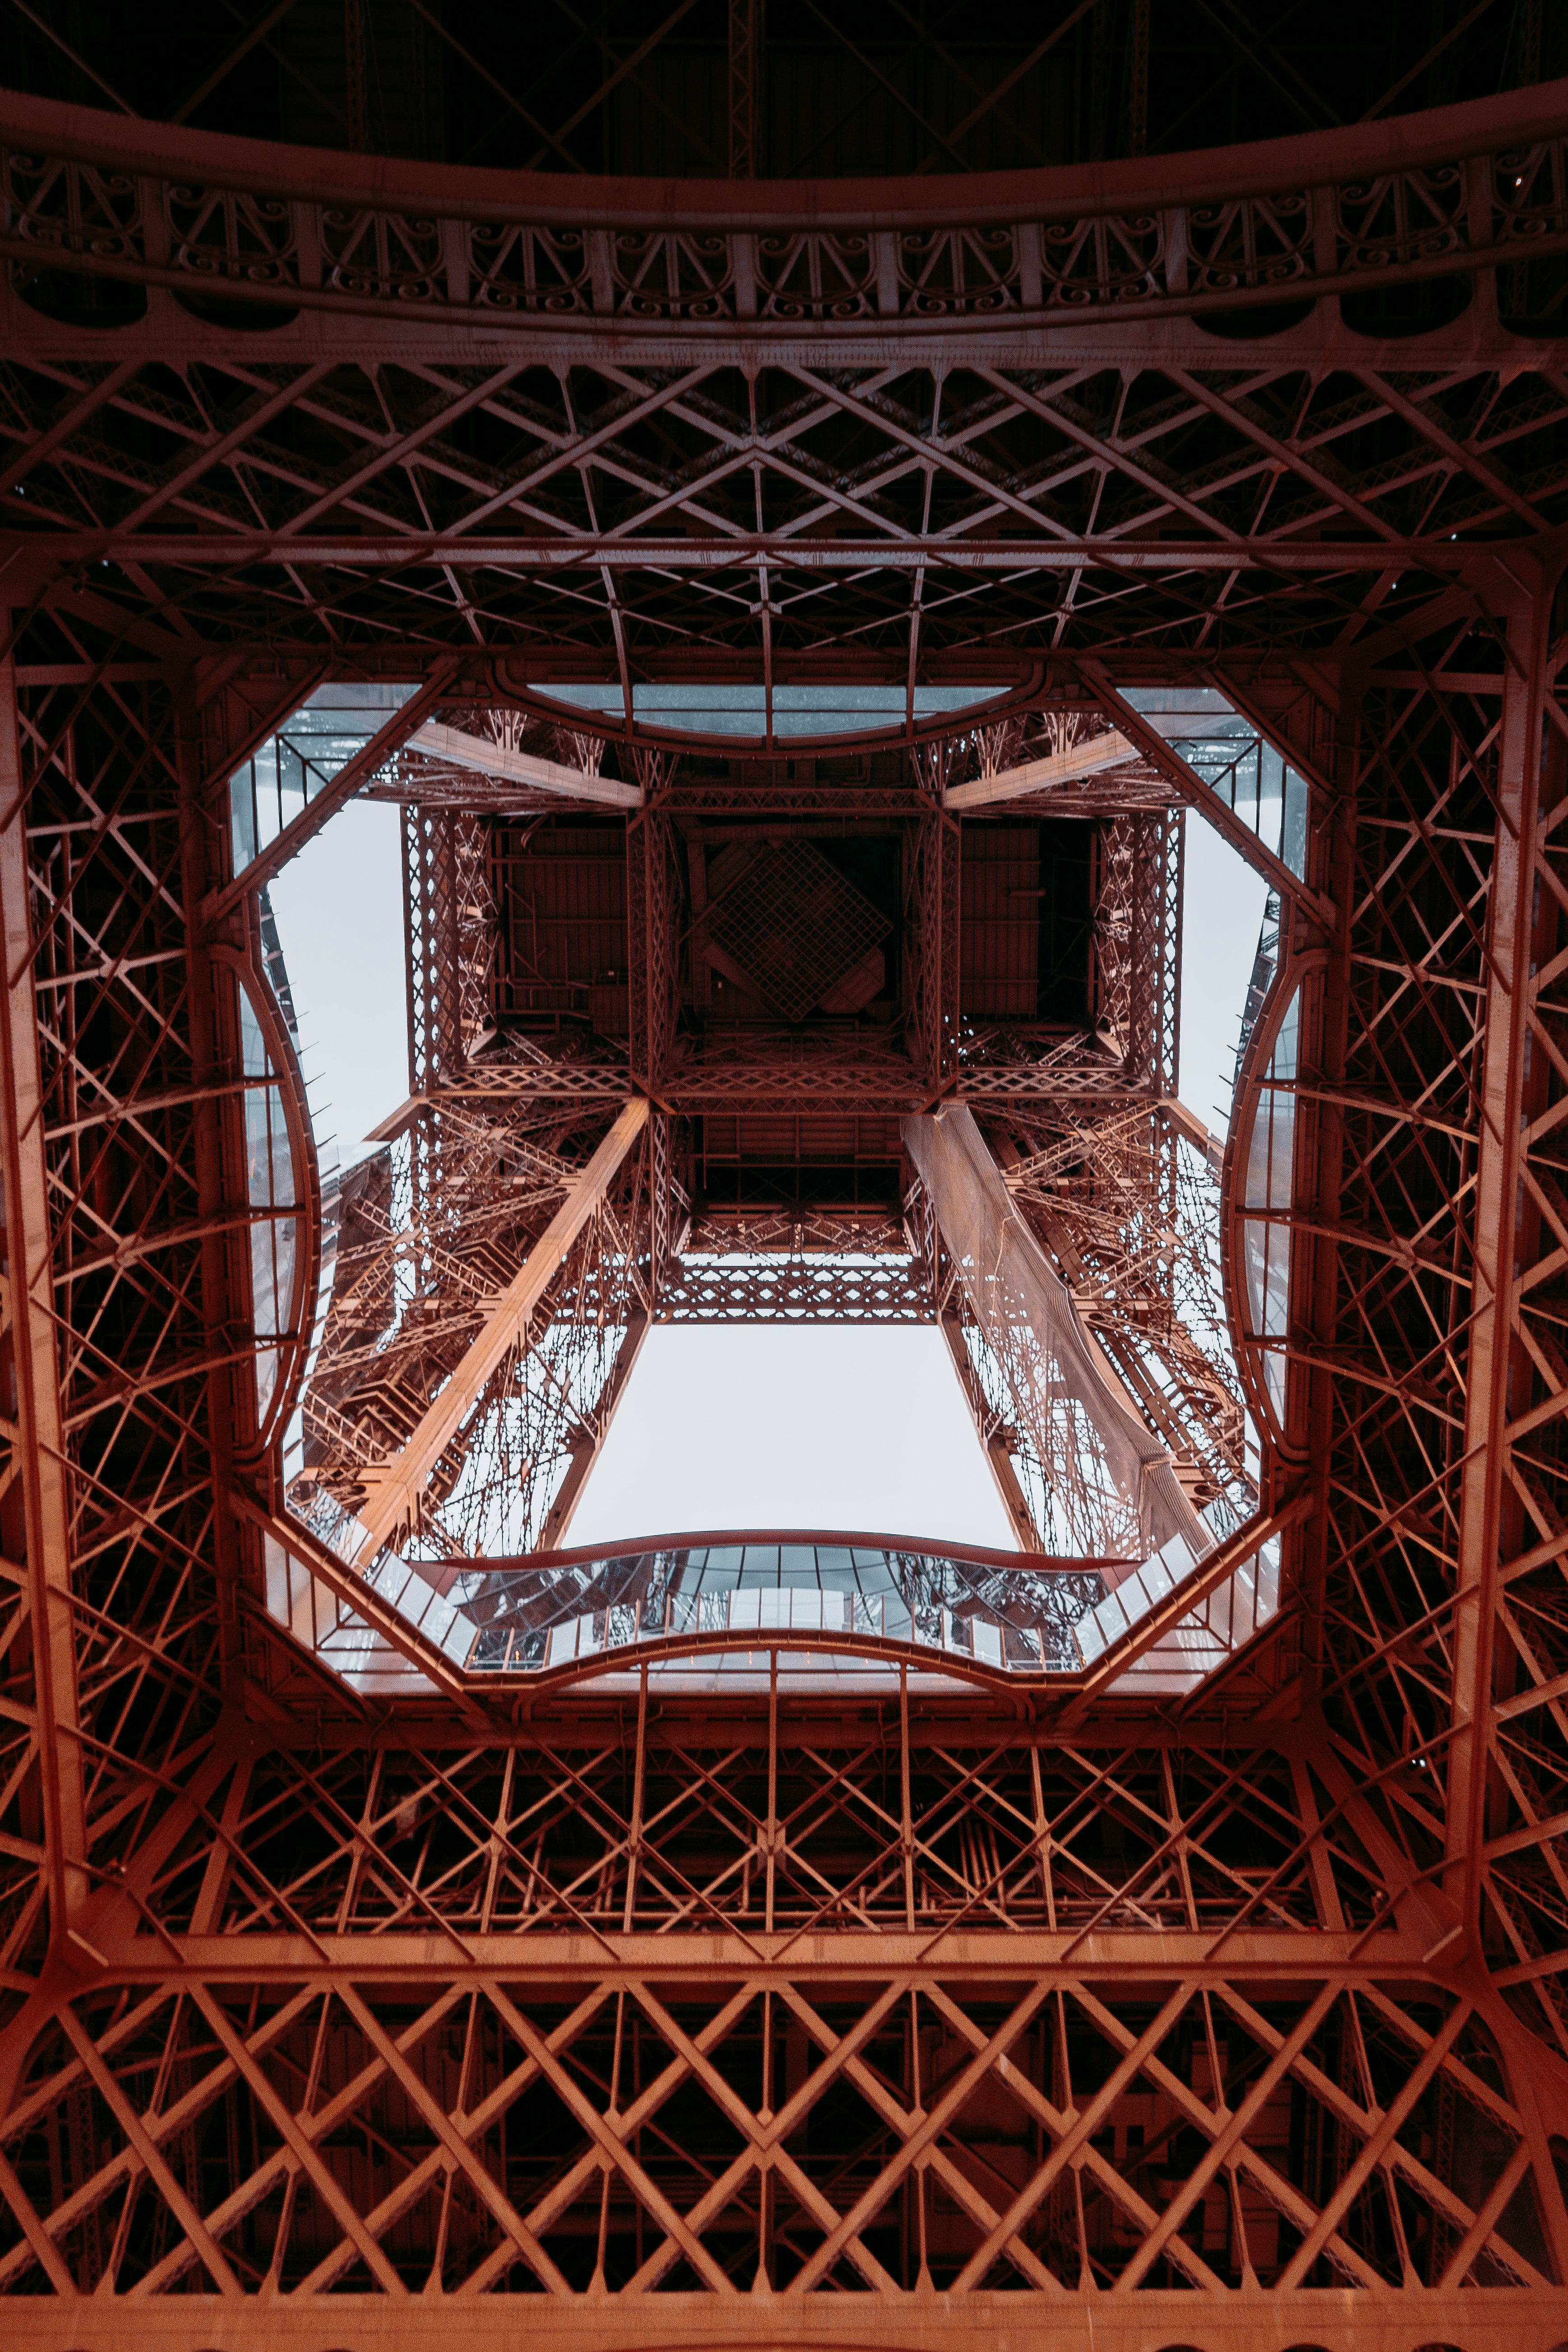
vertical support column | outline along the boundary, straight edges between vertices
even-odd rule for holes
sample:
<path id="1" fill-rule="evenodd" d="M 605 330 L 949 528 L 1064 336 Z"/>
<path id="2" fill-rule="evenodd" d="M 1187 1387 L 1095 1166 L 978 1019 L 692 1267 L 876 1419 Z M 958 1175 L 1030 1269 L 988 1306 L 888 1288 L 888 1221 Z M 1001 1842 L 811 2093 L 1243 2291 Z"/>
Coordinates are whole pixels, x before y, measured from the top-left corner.
<path id="1" fill-rule="evenodd" d="M 961 828 L 957 819 L 934 809 L 921 815 L 916 850 L 915 907 L 919 923 L 918 962 L 914 991 L 915 1034 L 922 1076 L 933 1091 L 944 1090 L 957 1075 L 961 935 Z"/>
<path id="2" fill-rule="evenodd" d="M 647 1296 L 649 1311 L 656 1311 L 668 1268 L 673 1236 L 673 1215 L 670 1120 L 666 1113 L 650 1113 L 644 1164 L 647 1201 Z"/>
<path id="3" fill-rule="evenodd" d="M 773 1649 L 769 1654 L 768 1762 L 767 1809 L 763 1832 L 764 1863 L 764 1931 L 771 1935 L 774 1930 L 775 1890 L 775 1860 L 779 1843 L 778 1795 L 779 1712 L 778 1706 L 778 1651 Z"/>
<path id="4" fill-rule="evenodd" d="M 451 932 L 457 978 L 455 1014 L 458 1054 L 465 1064 L 489 1034 L 493 1026 L 492 983 L 498 948 L 497 911 L 490 881 L 489 842 L 485 818 L 476 812 L 453 812 L 450 822 Z"/>
<path id="5" fill-rule="evenodd" d="M 1526 1023 L 1531 985 L 1530 920 L 1539 800 L 1550 591 L 1544 583 L 1505 606 L 1506 652 L 1495 791 L 1496 822 L 1489 906 L 1479 1144 L 1473 1229 L 1472 1296 L 1466 1389 L 1465 1462 L 1460 1491 L 1446 1834 L 1447 1890 L 1461 1905 L 1468 1933 L 1478 1935 L 1495 1611 L 1500 1540 L 1514 1250 L 1521 1156 L 1521 1115 Z"/>
<path id="6" fill-rule="evenodd" d="M 761 103 L 763 47 L 763 0 L 728 0 L 729 176 L 733 180 L 753 179 L 761 173 L 762 121 Z"/>
<path id="7" fill-rule="evenodd" d="M 1101 819 L 1096 827 L 1092 884 L 1093 956 L 1090 1013 L 1095 1033 L 1113 1042 L 1117 1050 L 1131 1060 L 1135 1027 L 1132 970 L 1134 818 L 1120 815 Z"/>
<path id="8" fill-rule="evenodd" d="M 656 1093 L 663 1081 L 672 1041 L 677 969 L 668 819 L 661 813 L 649 808 L 628 817 L 626 895 L 627 913 L 630 1049 L 633 1079 L 645 1092 Z"/>
<path id="9" fill-rule="evenodd" d="M 1130 1078 L 1145 1082 L 1158 1094 L 1174 1091 L 1166 1069 L 1166 1024 L 1170 960 L 1173 952 L 1168 898 L 1172 846 L 1172 821 L 1168 813 L 1141 814 L 1127 822 L 1131 845 L 1128 952 L 1128 1004 L 1124 1046 Z"/>
<path id="10" fill-rule="evenodd" d="M 1315 1681 L 1324 1644 L 1323 1597 L 1329 1565 L 1332 1514 L 1327 1505 L 1335 1423 L 1337 1384 L 1330 1369 L 1339 1307 L 1339 1227 L 1345 1171 L 1345 1111 L 1333 1091 L 1344 1084 L 1351 1020 L 1358 781 L 1363 744 L 1363 678 L 1349 667 L 1340 677 L 1331 773 L 1338 790 L 1331 805 L 1314 789 L 1309 805 L 1307 881 L 1341 911 L 1321 983 L 1315 1060 L 1324 1085 L 1323 1099 L 1298 1097 L 1295 1189 L 1303 1216 L 1316 1230 L 1298 1233 L 1293 1243 L 1292 1314 L 1304 1324 L 1324 1360 L 1295 1366 L 1288 1396 L 1289 1445 L 1308 1467 L 1320 1497 L 1320 1507 L 1286 1539 L 1309 1600 L 1302 1619 L 1308 1675 Z M 1289 907 L 1280 908 L 1281 946 L 1289 953 L 1298 917 Z"/>
<path id="11" fill-rule="evenodd" d="M 462 1064 L 462 977 L 456 866 L 458 861 L 457 818 L 447 810 L 405 806 L 402 813 L 405 929 L 409 967 L 410 1092 L 422 1092 Z"/>
<path id="12" fill-rule="evenodd" d="M 962 894 L 962 827 L 959 822 L 945 815 L 942 817 L 942 862 L 938 971 L 939 1043 L 941 1072 L 943 1083 L 957 1075 L 960 1010 Z"/>
<path id="13" fill-rule="evenodd" d="M 3 1174 L 6 1290 L 16 1394 L 13 1466 L 22 1485 L 26 1584 L 33 1632 L 38 1769 L 42 1795 L 45 1870 L 53 1937 L 61 1938 L 87 1893 L 85 1806 L 70 1592 L 69 1518 L 55 1326 L 44 1122 L 27 877 L 25 811 L 14 664 L 8 656 L 0 664 L 0 937 L 4 940 L 5 1006 L 0 1031 L 0 1171 Z"/>
<path id="14" fill-rule="evenodd" d="M 205 803 L 204 750 L 194 679 L 187 679 L 177 698 L 176 757 L 181 822 L 181 874 L 186 925 L 192 1084 L 198 1093 L 193 1121 L 201 1262 L 200 1295 L 205 1351 L 212 1367 L 205 1375 L 206 1433 L 216 1492 L 220 1498 L 230 1491 L 235 1454 L 256 1433 L 256 1393 L 251 1356 L 236 1362 L 232 1334 L 254 1326 L 248 1265 L 242 1257 L 228 1212 L 244 1200 L 243 1144 L 236 1154 L 226 1150 L 226 1127 L 246 1117 L 224 1086 L 237 1060 L 231 974 L 218 974 L 201 913 L 205 896 L 216 877 L 209 869 L 210 844 L 215 836 Z M 222 1677 L 226 1689 L 237 1689 L 242 1674 L 237 1527 L 220 1501 L 213 1533 Z M 221 987 L 232 1000 L 226 1008 L 218 1000 Z"/>
<path id="15" fill-rule="evenodd" d="M 1186 809 L 1167 810 L 1163 818 L 1165 843 L 1163 880 L 1163 935 L 1162 944 L 1162 979 L 1160 1006 L 1160 1055 L 1162 1088 L 1165 1094 L 1180 1097 L 1180 1014 L 1182 979 Z"/>
<path id="16" fill-rule="evenodd" d="M 912 1805 L 907 1664 L 900 1663 L 900 1844 L 903 1872 L 906 1930 L 912 1935 L 915 1925 L 914 1840 Z"/>
<path id="17" fill-rule="evenodd" d="M 1150 33 L 1150 0 L 1132 0 L 1129 68 L 1130 72 L 1129 152 L 1135 156 L 1146 152 L 1148 139 L 1148 109 Z"/>
<path id="18" fill-rule="evenodd" d="M 411 1096 L 422 1095 L 462 1065 L 461 987 L 454 873 L 454 820 L 449 811 L 406 805 L 401 811 Z M 439 1111 L 427 1107 L 415 1121 L 410 1137 L 410 1169 L 415 1221 L 426 1214 L 439 1196 L 442 1181 L 442 1135 Z"/>
<path id="19" fill-rule="evenodd" d="M 648 1671 L 646 1662 L 640 1669 L 634 1769 L 634 1790 L 626 1850 L 626 1874 L 621 1933 L 629 1936 L 634 1925 L 641 1853 L 647 1739 L 647 1706 Z"/>
<path id="20" fill-rule="evenodd" d="M 649 1081 L 653 1049 L 648 961 L 648 905 L 649 821 L 646 813 L 628 816 L 626 833 L 626 905 L 628 966 L 628 1023 L 630 1060 L 634 1080 L 646 1087 Z"/>

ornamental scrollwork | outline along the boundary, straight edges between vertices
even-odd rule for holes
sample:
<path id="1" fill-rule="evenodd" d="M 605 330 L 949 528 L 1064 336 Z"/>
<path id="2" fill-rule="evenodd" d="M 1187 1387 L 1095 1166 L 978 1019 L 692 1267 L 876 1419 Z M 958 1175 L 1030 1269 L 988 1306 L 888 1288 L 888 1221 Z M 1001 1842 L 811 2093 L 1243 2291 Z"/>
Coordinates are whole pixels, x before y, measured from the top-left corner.
<path id="1" fill-rule="evenodd" d="M 1303 191 L 1287 191 L 1211 205 L 1194 205 L 1186 213 L 1188 285 L 1194 291 L 1237 292 L 1287 286 L 1313 274 L 1312 211 L 1310 196 Z"/>
<path id="2" fill-rule="evenodd" d="M 44 250 L 104 260 L 145 259 L 142 183 L 129 173 L 100 169 L 92 165 L 6 151 L 0 162 L 3 177 L 4 224 L 5 235 Z"/>
<path id="3" fill-rule="evenodd" d="M 691 320 L 732 317 L 733 242 L 723 231 L 658 230 L 621 231 L 614 239 L 615 305 L 617 313 L 641 318 Z"/>
<path id="4" fill-rule="evenodd" d="M 1020 293 L 1016 233 L 1010 227 L 963 227 L 909 232 L 900 237 L 899 272 L 902 310 L 920 318 L 994 312 L 1020 307 Z"/>
<path id="5" fill-rule="evenodd" d="M 468 229 L 469 300 L 489 310 L 555 315 L 584 312 L 592 308 L 587 236 L 582 229 L 480 222 Z"/>
<path id="6" fill-rule="evenodd" d="M 1312 184 L 1205 195 L 1200 184 L 1186 202 L 1044 217 L 1023 204 L 1015 220 L 944 220 L 938 193 L 893 226 L 636 219 L 622 226 L 442 215 L 285 192 L 211 186 L 202 178 L 36 153 L 18 144 L 0 152 L 0 235 L 15 260 L 129 279 L 144 276 L 337 307 L 362 302 L 500 319 L 615 319 L 632 326 L 726 323 L 851 329 L 859 321 L 900 317 L 914 324 L 1171 307 L 1206 310 L 1412 268 L 1426 274 L 1533 257 L 1568 246 L 1568 136 Z"/>
<path id="7" fill-rule="evenodd" d="M 394 301 L 429 302 L 443 296 L 440 223 L 367 209 L 352 211 L 323 206 L 319 216 L 324 282 L 347 293 Z"/>
<path id="8" fill-rule="evenodd" d="M 1411 265 L 1460 251 L 1467 242 L 1466 177 L 1462 165 L 1448 163 L 1342 184 L 1335 192 L 1339 267 L 1357 270 Z"/>
<path id="9" fill-rule="evenodd" d="M 1568 230 L 1568 141 L 1544 141 L 1526 150 L 1508 151 L 1492 159 L 1491 174 L 1495 235 L 1499 241 L 1530 241 Z"/>
<path id="10" fill-rule="evenodd" d="M 839 229 L 758 236 L 755 241 L 760 316 L 781 320 L 851 320 L 874 315 L 877 308 L 871 239 L 864 234 Z"/>
<path id="11" fill-rule="evenodd" d="M 279 285 L 298 282 L 298 242 L 295 231 L 295 207 L 286 200 L 260 197 L 231 190 L 168 185 L 163 192 L 163 208 L 170 257 L 175 267 L 206 277 L 255 285 Z"/>
<path id="12" fill-rule="evenodd" d="M 1041 231 L 1042 298 L 1047 307 L 1083 308 L 1145 299 L 1164 291 L 1164 215 L 1152 213 L 1047 221 Z"/>

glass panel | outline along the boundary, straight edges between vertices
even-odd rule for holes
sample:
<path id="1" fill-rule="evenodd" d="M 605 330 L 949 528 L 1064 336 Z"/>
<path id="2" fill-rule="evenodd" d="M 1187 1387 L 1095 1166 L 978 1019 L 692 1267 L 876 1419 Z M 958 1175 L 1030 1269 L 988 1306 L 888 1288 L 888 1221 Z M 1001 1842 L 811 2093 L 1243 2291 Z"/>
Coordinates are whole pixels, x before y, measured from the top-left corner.
<path id="1" fill-rule="evenodd" d="M 773 721 L 774 737 L 830 737 L 858 732 L 898 730 L 903 725 L 909 705 L 904 686 L 868 684 L 841 685 L 780 685 L 773 692 Z M 633 719 L 665 730 L 762 739 L 766 733 L 768 710 L 763 684 L 705 685 L 640 683 L 632 688 Z M 587 684 L 539 683 L 530 690 L 558 703 L 600 716 L 617 727 L 624 721 L 624 702 L 618 683 Z M 1007 689 L 963 686 L 915 688 L 912 713 L 917 723 L 985 706 Z"/>
<path id="2" fill-rule="evenodd" d="M 284 1337 L 292 1309 L 300 1222 L 297 1216 L 277 1213 L 299 1206 L 299 1194 L 282 1094 L 255 1009 L 243 988 L 239 997 L 241 1066 L 246 1084 L 243 1109 L 246 1149 L 247 1196 L 252 1215 L 249 1232 L 254 1329 L 258 1342 L 256 1367 L 258 1413 L 264 1420 L 276 1387 L 282 1359 L 280 1347 L 266 1344 Z"/>
<path id="3" fill-rule="evenodd" d="M 231 834 L 235 873 L 237 877 L 415 695 L 416 686 L 377 683 L 337 684 L 320 688 L 231 775 L 229 787 Z"/>
<path id="4" fill-rule="evenodd" d="M 1241 1231 L 1244 1321 L 1248 1338 L 1266 1343 L 1262 1372 L 1265 1391 L 1277 1417 L 1283 1414 L 1287 1366 L 1283 1345 L 1289 1335 L 1291 1233 L 1289 1216 L 1294 1202 L 1294 1160 L 1297 1097 L 1292 1087 L 1299 1070 L 1300 997 L 1298 993 L 1284 1012 L 1260 1088 L 1243 1176 L 1242 1207 L 1277 1213 L 1243 1217 Z"/>
<path id="5" fill-rule="evenodd" d="M 993 1671 L 1029 1675 L 1079 1670 L 1125 1634 L 1189 1568 L 1187 1547 L 1169 1548 L 1108 1593 L 1099 1572 L 1020 1557 L 1009 1561 L 942 1550 L 856 1551 L 862 1571 L 874 1556 L 889 1582 L 876 1599 L 803 1581 L 808 1558 L 817 1577 L 842 1575 L 846 1547 L 786 1546 L 788 1582 L 780 1584 L 777 1546 L 748 1545 L 757 1565 L 736 1570 L 742 1546 L 729 1547 L 719 1589 L 706 1589 L 710 1554 L 702 1548 L 616 1553 L 536 1569 L 460 1569 L 450 1594 L 438 1594 L 411 1565 L 385 1554 L 371 1577 L 377 1591 L 469 1670 L 529 1674 L 590 1661 L 604 1674 L 636 1675 L 638 1642 L 670 1633 L 739 1640 L 733 1651 L 650 1665 L 651 1675 L 754 1682 L 771 1673 L 770 1652 L 776 1652 L 780 1675 L 843 1675 L 875 1682 L 890 1669 L 876 1659 L 781 1648 L 778 1638 L 793 1631 L 842 1633 L 847 1641 L 906 1643 Z M 1220 1589 L 1128 1667 L 1130 1681 L 1186 1688 L 1277 1609 L 1279 1547 L 1273 1542 L 1240 1563 Z M 300 1628 L 301 1605 L 316 1615 L 309 1638 L 335 1670 L 360 1680 L 368 1670 L 392 1671 L 375 1636 L 293 1561 L 269 1558 L 268 1592 L 272 1613 Z M 1236 1532 L 1235 1515 L 1223 1501 L 1203 1513 L 1210 1546 Z"/>
<path id="6" fill-rule="evenodd" d="M 1283 1016 L 1260 1091 L 1248 1147 L 1243 1186 L 1243 1206 L 1288 1213 L 1293 1205 L 1296 1097 L 1289 1089 L 1298 1069 L 1300 997 L 1294 998 Z M 1248 1217 L 1243 1221 L 1243 1248 L 1247 1328 L 1252 1337 L 1283 1339 L 1288 1329 L 1291 1231 L 1287 1222 Z"/>
<path id="7" fill-rule="evenodd" d="M 1305 780 L 1259 732 L 1253 722 L 1215 688 L 1159 687 L 1125 688 L 1124 700 L 1152 725 L 1202 782 L 1210 787 L 1259 840 L 1297 875 L 1305 873 L 1307 787 Z"/>

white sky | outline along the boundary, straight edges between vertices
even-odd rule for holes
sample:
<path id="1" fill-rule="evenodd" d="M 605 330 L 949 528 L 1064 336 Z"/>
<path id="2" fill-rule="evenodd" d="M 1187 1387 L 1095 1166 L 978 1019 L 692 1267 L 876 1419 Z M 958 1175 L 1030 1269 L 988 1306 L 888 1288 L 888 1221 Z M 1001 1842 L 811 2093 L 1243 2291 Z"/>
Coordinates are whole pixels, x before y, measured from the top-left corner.
<path id="1" fill-rule="evenodd" d="M 352 800 L 279 874 L 268 890 L 300 1025 L 301 1056 L 318 1135 L 335 1134 L 344 1166 L 366 1153 L 363 1136 L 405 1100 L 409 1090 L 405 962 L 402 898 L 399 810 L 387 803 Z"/>
<path id="2" fill-rule="evenodd" d="M 705 1528 L 770 1527 L 883 1532 L 1013 1548 L 1011 1534 L 941 1338 L 932 1328 L 658 1328 L 651 1331 L 569 1532 L 572 1543 Z M 274 881 L 270 896 L 296 1006 L 319 1134 L 334 1130 L 344 1164 L 364 1153 L 363 1135 L 407 1097 L 408 1078 L 398 810 L 384 803 L 352 802 Z M 1183 1100 L 1215 1131 L 1226 1127 L 1239 1019 L 1267 897 L 1264 883 L 1203 821 L 1189 817 L 1186 837 L 1180 1073 Z"/>

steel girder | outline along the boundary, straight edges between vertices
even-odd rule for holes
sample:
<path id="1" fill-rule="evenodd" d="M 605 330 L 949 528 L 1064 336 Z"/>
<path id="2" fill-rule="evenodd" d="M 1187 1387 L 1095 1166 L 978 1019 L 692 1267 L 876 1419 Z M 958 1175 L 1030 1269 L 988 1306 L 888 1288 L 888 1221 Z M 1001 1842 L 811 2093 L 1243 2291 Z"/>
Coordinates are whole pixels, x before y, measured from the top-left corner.
<path id="1" fill-rule="evenodd" d="M 309 534 L 270 572 L 218 499 L 187 545 L 80 507 L 129 460 L 64 462 L 143 398 L 163 361 L 14 338 L 13 413 L 58 512 L 15 508 L 22 811 L 0 810 L 7 949 L 5 1299 L 17 1392 L 6 1514 L 0 2168 L 11 2322 L 38 2344 L 361 2339 L 510 2325 L 501 2292 L 574 2341 L 775 2341 L 782 2324 L 862 2342 L 958 2343 L 1018 2323 L 1096 2343 L 1550 2347 L 1568 2314 L 1568 2231 L 1553 2137 L 1566 2137 L 1563 1504 L 1558 1447 L 1568 1389 L 1555 1308 L 1568 1232 L 1555 1159 L 1568 1064 L 1559 1007 L 1566 723 L 1551 613 L 1561 396 L 1545 353 L 1504 349 L 1487 311 L 1486 173 L 1466 166 L 1464 225 L 1422 268 L 1478 268 L 1466 362 L 1384 354 L 1337 425 L 1307 402 L 1293 440 L 1255 405 L 1289 371 L 1233 369 L 1165 391 L 1248 446 L 1243 474 L 1273 499 L 1307 484 L 1349 537 L 1312 539 L 1310 503 L 1281 519 L 1266 572 L 1215 521 L 1218 474 L 1137 494 L 1159 420 L 1073 415 L 1107 531 L 1065 610 L 1023 615 L 1041 654 L 1120 643 L 1111 681 L 1223 674 L 1315 784 L 1307 872 L 1285 907 L 1284 988 L 1300 984 L 1294 1232 L 1285 1406 L 1269 1452 L 1274 1497 L 1312 1504 L 1288 1550 L 1287 1602 L 1274 1626 L 1189 1699 L 1154 1706 L 1112 1694 L 1022 1727 L 1005 1696 L 662 1699 L 647 1680 L 597 1699 L 561 1693 L 521 1725 L 454 1685 L 388 1714 L 338 1687 L 267 1617 L 262 1540 L 277 1410 L 256 1381 L 252 1234 L 310 1204 L 252 1202 L 239 1106 L 259 1085 L 300 1133 L 286 1037 L 248 1081 L 237 1044 L 242 988 L 266 1012 L 259 940 L 226 867 L 211 792 L 242 736 L 236 681 L 252 681 L 251 718 L 288 706 L 341 655 L 303 643 L 328 612 L 367 643 L 372 625 L 401 638 L 389 666 L 432 678 L 459 612 L 483 635 L 500 606 L 410 572 L 408 534 L 373 510 L 439 437 L 410 413 L 362 474 L 306 484 L 339 521 L 328 595 Z M 153 405 L 188 446 L 168 504 L 222 472 L 254 418 L 332 389 L 272 344 L 243 418 Z M 826 504 L 868 503 L 908 445 L 861 381 L 811 391 L 822 416 L 853 415 L 881 442 Z M 910 613 L 879 587 L 798 618 L 910 657 Z M 768 656 L 773 590 L 730 614 L 710 576 L 680 592 L 690 626 Z M 605 579 L 620 554 L 593 541 L 596 601 L 577 643 L 598 662 L 627 614 Z M 374 287 L 330 288 L 367 330 L 419 337 Z M 650 504 L 670 495 L 606 430 L 563 475 L 602 451 Z M 191 322 L 201 371 L 237 385 L 228 328 Z M 951 479 L 981 420 L 920 421 Z M 133 242 L 108 257 L 165 291 L 182 266 Z M 1378 467 L 1330 471 L 1324 452 L 1388 425 Z M 450 387 L 426 348 L 409 374 L 438 421 Z M 264 651 L 254 633 L 289 604 L 301 650 Z M 1235 1154 L 1233 1304 L 1240 1299 L 1247 1214 Z M 1010 381 L 996 394 L 1040 421 L 1057 395 Z M 656 962 L 639 1034 L 651 1055 L 666 977 Z M 850 572 L 871 542 L 832 541 L 820 568 Z M 1501 152 L 1444 125 L 1437 154 Z M 1262 1028 L 1243 1116 L 1271 1083 Z M 905 566 L 876 509 L 879 574 Z M 1112 568 L 1151 576 L 1137 613 Z M 1157 541 L 1161 504 L 1195 537 Z"/>
<path id="2" fill-rule="evenodd" d="M 64 566 L 79 567 L 77 594 L 142 649 L 176 653 L 164 608 L 184 610 L 214 638 L 331 638 L 340 653 L 509 642 L 518 670 L 573 655 L 622 675 L 727 656 L 781 680 L 834 646 L 898 677 L 1127 642 L 1127 597 L 1138 594 L 1137 642 L 1176 649 L 1289 635 L 1322 646 L 1372 635 L 1497 541 L 1520 542 L 1563 519 L 1562 389 L 1528 303 L 1549 329 L 1558 255 L 1568 249 L 1559 92 L 1549 89 L 1442 115 L 1205 162 L 1134 163 L 1089 206 L 1070 174 L 963 184 L 961 202 L 923 182 L 878 202 L 889 226 L 795 222 L 794 196 L 753 199 L 740 227 L 710 186 L 680 194 L 654 224 L 627 191 L 574 206 L 540 183 L 553 227 L 534 225 L 530 187 L 411 168 L 397 198 L 349 161 L 253 150 L 13 99 L 0 126 L 9 185 L 5 433 L 8 593 L 21 604 Z M 1378 334 L 1378 289 L 1430 280 L 1447 289 L 1428 334 Z M 148 307 L 110 330 L 70 324 L 71 289 L 89 274 Z M 255 330 L 200 314 L 214 291 L 248 305 Z M 1499 326 L 1499 282 L 1528 308 Z"/>

